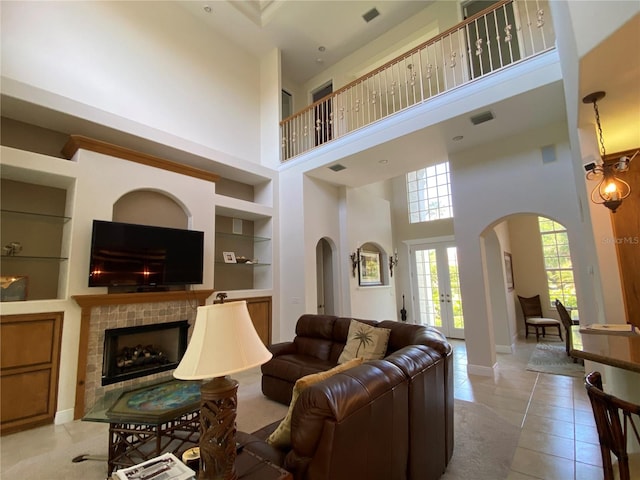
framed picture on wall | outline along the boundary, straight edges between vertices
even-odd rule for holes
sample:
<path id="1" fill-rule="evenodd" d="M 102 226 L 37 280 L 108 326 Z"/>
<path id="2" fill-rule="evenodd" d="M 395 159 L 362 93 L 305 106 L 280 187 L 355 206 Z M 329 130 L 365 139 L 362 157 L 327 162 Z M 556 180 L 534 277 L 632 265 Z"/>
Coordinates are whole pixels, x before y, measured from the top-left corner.
<path id="1" fill-rule="evenodd" d="M 514 289 L 513 267 L 512 266 L 512 256 L 509 252 L 504 252 L 505 269 L 506 283 L 507 287 L 509 291 L 513 291 Z"/>
<path id="2" fill-rule="evenodd" d="M 381 285 L 382 283 L 380 263 L 380 252 L 372 252 L 360 250 L 359 274 L 359 285 L 363 286 L 376 285 Z"/>

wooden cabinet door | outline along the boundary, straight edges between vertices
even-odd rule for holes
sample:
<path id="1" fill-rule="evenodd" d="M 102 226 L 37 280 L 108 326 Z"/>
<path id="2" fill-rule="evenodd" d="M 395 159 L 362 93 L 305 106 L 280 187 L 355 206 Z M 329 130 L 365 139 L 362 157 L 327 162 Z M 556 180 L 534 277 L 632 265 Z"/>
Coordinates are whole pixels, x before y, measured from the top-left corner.
<path id="1" fill-rule="evenodd" d="M 247 308 L 252 319 L 255 329 L 265 345 L 268 346 L 271 344 L 271 318 L 272 302 L 271 297 L 255 297 L 242 299 L 247 302 Z"/>
<path id="2" fill-rule="evenodd" d="M 60 349 L 63 318 L 63 312 L 0 316 L 0 434 L 6 434 L 53 422 L 56 410 Z"/>
<path id="3" fill-rule="evenodd" d="M 618 175 L 631 186 L 631 194 L 623 202 L 616 212 L 611 214 L 620 273 L 627 320 L 640 328 L 640 277 L 638 273 L 640 268 L 640 162 L 637 159 L 629 164 L 629 171 Z M 636 150 L 614 154 L 616 159 L 623 154 L 631 157 Z"/>

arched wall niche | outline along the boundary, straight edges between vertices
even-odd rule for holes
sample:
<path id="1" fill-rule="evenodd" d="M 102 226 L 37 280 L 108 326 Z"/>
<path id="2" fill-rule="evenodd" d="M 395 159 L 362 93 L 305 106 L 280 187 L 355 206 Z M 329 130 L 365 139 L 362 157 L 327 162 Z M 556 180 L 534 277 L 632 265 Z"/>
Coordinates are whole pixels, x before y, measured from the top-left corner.
<path id="1" fill-rule="evenodd" d="M 359 248 L 361 255 L 361 263 L 362 261 L 362 252 L 370 252 L 379 254 L 381 285 L 390 285 L 389 259 L 389 255 L 386 251 L 382 246 L 375 242 L 366 242 L 361 244 Z"/>
<path id="2" fill-rule="evenodd" d="M 168 193 L 155 190 L 145 189 L 132 191 L 122 196 L 114 203 L 112 216 L 113 221 L 120 222 L 174 228 L 189 229 L 189 216 L 184 205 Z"/>

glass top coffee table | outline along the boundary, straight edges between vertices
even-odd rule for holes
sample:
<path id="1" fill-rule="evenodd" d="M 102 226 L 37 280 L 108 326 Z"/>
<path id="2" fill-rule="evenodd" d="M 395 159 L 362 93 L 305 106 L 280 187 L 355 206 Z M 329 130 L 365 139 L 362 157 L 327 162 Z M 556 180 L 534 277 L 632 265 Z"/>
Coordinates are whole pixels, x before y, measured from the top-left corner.
<path id="1" fill-rule="evenodd" d="M 169 451 L 181 459 L 182 452 L 198 444 L 199 439 L 200 381 L 182 381 L 173 379 L 133 388 L 129 390 L 119 389 L 108 392 L 96 402 L 82 420 L 109 423 L 108 476 L 117 468 L 132 466 Z"/>

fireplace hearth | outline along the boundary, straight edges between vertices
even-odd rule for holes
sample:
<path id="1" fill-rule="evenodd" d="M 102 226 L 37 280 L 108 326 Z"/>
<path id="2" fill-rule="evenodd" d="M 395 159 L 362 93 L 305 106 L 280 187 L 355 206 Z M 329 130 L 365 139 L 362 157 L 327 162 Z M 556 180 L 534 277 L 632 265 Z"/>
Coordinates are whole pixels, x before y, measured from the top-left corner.
<path id="1" fill-rule="evenodd" d="M 183 356 L 187 346 L 189 324 L 187 320 L 173 322 L 109 329 L 105 330 L 104 339 L 102 374 L 102 385 L 108 385 L 126 380 L 142 377 L 176 368 Z"/>

